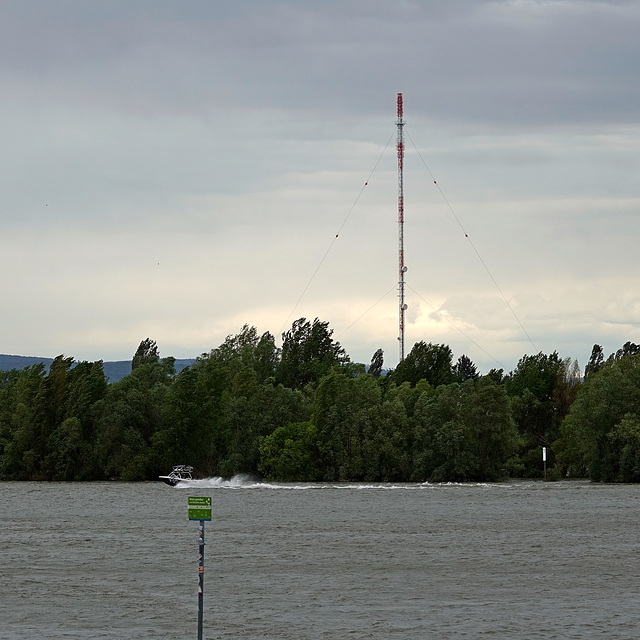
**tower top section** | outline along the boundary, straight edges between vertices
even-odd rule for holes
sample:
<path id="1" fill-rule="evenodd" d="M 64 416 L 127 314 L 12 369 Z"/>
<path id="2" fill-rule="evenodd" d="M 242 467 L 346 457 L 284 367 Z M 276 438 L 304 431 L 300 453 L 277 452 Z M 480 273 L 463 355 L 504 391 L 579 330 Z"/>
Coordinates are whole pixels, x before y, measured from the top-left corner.
<path id="1" fill-rule="evenodd" d="M 397 97 L 397 116 L 400 120 L 403 116 L 403 94 L 398 92 Z"/>

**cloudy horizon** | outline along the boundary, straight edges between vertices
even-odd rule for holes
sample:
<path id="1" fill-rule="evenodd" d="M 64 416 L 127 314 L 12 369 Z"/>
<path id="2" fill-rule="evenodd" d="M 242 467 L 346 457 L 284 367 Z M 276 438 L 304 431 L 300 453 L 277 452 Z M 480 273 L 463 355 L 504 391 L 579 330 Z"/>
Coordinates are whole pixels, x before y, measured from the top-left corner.
<path id="1" fill-rule="evenodd" d="M 27 1 L 6 1 L 0 9 L 0 69 L 3 152 L 0 207 L 3 315 L 0 324 L 0 353 L 52 357 L 62 353 L 80 360 L 127 360 L 145 337 L 156 341 L 162 356 L 195 357 L 216 347 L 246 323 L 277 337 L 299 317 L 326 321 L 353 361 L 368 363 L 378 347 L 385 351 L 385 367 L 394 368 L 398 361 L 397 256 L 396 93 L 404 94 L 407 148 L 405 170 L 406 352 L 419 340 L 450 345 L 456 358 L 466 353 L 483 373 L 496 366 L 511 371 L 523 355 L 541 351 L 577 359 L 583 369 L 596 342 L 609 354 L 628 341 L 640 343 L 640 302 L 637 240 L 640 229 L 640 87 L 639 4 L 623 1 L 437 0 L 390 3 L 373 0 L 227 3 L 165 0 Z"/>

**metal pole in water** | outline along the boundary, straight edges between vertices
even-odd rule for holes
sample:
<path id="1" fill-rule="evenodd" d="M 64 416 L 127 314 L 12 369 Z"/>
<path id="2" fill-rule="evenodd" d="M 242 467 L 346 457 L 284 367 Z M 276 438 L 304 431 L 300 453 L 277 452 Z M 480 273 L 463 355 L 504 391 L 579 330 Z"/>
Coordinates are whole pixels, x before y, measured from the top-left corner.
<path id="1" fill-rule="evenodd" d="M 204 573 L 204 532 L 205 520 L 211 521 L 211 497 L 199 496 L 190 496 L 188 499 L 188 516 L 189 520 L 199 520 L 199 552 L 198 571 L 199 575 L 198 598 L 198 640 L 202 640 L 203 636 L 203 595 Z"/>
<path id="2" fill-rule="evenodd" d="M 542 450 L 542 454 L 544 469 L 544 477 L 546 480 L 546 447 L 543 447 Z"/>
<path id="3" fill-rule="evenodd" d="M 200 519 L 199 526 L 199 562 L 198 567 L 199 575 L 198 598 L 198 640 L 203 640 L 203 594 L 204 572 L 204 535 L 205 521 Z"/>

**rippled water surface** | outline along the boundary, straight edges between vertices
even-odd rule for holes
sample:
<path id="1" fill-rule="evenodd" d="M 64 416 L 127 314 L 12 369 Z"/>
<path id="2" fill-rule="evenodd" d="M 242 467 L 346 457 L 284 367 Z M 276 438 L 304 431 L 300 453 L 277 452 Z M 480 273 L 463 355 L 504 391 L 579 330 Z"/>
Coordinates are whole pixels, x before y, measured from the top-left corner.
<path id="1" fill-rule="evenodd" d="M 187 520 L 187 496 L 208 494 L 213 500 L 213 521 L 206 523 L 204 638 L 276 639 L 497 638 L 514 639 L 553 638 L 640 638 L 640 486 L 518 482 L 492 485 L 283 485 L 210 479 L 172 488 L 159 483 L 0 483 L 0 638 L 184 639 L 197 637 L 197 523 Z"/>

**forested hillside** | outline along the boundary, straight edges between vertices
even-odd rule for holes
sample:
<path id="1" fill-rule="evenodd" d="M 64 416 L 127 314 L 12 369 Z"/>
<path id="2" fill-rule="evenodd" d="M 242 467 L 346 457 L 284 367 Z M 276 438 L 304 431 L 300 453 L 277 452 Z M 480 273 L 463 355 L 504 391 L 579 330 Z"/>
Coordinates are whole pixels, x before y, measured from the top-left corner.
<path id="1" fill-rule="evenodd" d="M 160 358 L 156 343 L 145 339 L 131 360 L 131 373 L 116 382 L 107 382 L 102 361 L 75 363 L 73 358 L 55 357 L 48 369 L 41 363 L 0 373 L 0 478 L 6 480 L 152 480 L 178 463 L 192 464 L 200 476 L 230 476 L 240 473 L 287 481 L 494 481 L 509 477 L 543 477 L 541 447 L 547 447 L 547 478 L 588 477 L 595 481 L 640 481 L 640 347 L 630 342 L 606 359 L 600 346 L 595 344 L 583 381 L 577 363 L 555 353 L 524 355 L 511 373 L 496 369 L 481 377 L 470 359 L 463 355 L 456 360 L 447 345 L 418 342 L 396 369 L 383 376 L 383 352 L 377 350 L 369 367 L 352 363 L 325 321 L 300 319 L 293 323 L 279 350 L 272 335 L 247 326 L 177 373 L 174 358 Z"/>

